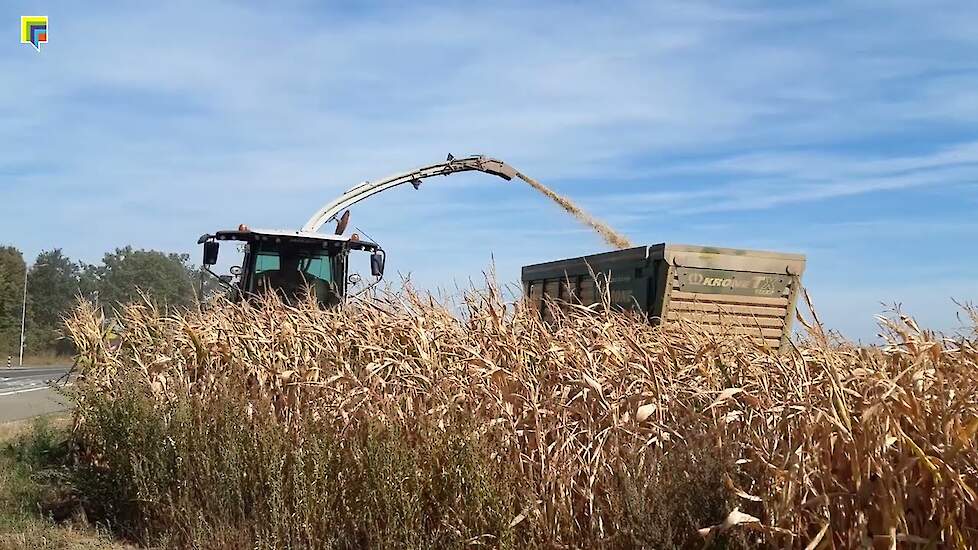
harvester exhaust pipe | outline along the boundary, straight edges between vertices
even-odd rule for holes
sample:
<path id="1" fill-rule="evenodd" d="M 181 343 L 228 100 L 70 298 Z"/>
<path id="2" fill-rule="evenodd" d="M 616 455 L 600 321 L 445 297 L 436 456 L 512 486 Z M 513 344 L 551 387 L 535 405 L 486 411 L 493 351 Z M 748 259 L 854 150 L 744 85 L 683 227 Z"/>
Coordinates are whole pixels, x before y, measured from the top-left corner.
<path id="1" fill-rule="evenodd" d="M 337 222 L 335 233 L 337 235 L 342 235 L 345 231 L 349 223 L 350 217 L 350 211 L 347 209 Z"/>

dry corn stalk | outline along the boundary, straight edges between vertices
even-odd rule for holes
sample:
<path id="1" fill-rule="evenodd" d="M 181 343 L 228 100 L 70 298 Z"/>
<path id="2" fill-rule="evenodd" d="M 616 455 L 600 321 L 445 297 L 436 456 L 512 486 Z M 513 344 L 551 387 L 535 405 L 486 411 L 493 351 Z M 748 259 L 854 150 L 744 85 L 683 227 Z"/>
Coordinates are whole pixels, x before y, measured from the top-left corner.
<path id="1" fill-rule="evenodd" d="M 505 303 L 491 284 L 488 292 L 469 292 L 462 315 L 410 290 L 335 310 L 286 306 L 272 299 L 254 305 L 222 303 L 206 311 L 164 315 L 144 303 L 125 306 L 109 330 L 100 309 L 83 302 L 67 324 L 79 351 L 80 385 L 99 389 L 102 400 L 128 391 L 146 391 L 158 402 L 207 400 L 231 380 L 245 381 L 252 407 L 272 410 L 286 428 L 302 417 L 314 417 L 342 435 L 369 421 L 397 427 L 405 433 L 424 433 L 422 426 L 446 426 L 460 418 L 474 419 L 480 435 L 498 443 L 493 460 L 515 463 L 534 504 L 513 521 L 522 527 L 534 521 L 558 543 L 568 532 L 585 531 L 600 539 L 616 530 L 616 474 L 631 463 L 653 464 L 679 448 L 705 442 L 737 465 L 723 481 L 731 497 L 745 507 L 702 527 L 707 537 L 728 529 L 750 528 L 771 545 L 891 546 L 915 541 L 943 547 L 965 547 L 977 540 L 978 428 L 978 348 L 974 334 L 946 340 L 922 330 L 909 318 L 882 321 L 888 345 L 872 348 L 830 342 L 820 324 L 810 324 L 808 337 L 789 355 L 781 356 L 744 338 L 682 322 L 664 330 L 601 306 L 553 308 L 554 322 L 547 324 L 521 302 Z M 141 372 L 141 387 L 115 385 L 112 374 L 124 366 Z"/>

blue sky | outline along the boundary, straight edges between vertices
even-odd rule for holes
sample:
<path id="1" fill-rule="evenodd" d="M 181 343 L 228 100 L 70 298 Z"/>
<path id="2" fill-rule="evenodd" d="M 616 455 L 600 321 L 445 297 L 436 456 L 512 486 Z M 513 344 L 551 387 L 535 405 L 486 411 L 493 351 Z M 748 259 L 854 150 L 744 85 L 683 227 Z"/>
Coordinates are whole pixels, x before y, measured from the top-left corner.
<path id="1" fill-rule="evenodd" d="M 321 205 L 353 184 L 454 155 L 482 153 L 502 158 L 574 200 L 639 243 L 674 242 L 801 252 L 809 256 L 805 282 L 826 323 L 856 338 L 872 339 L 882 304 L 900 303 L 925 324 L 948 331 L 958 326 L 954 302 L 978 299 L 978 32 L 978 2 L 752 3 L 618 2 L 615 9 L 588 3 L 283 3 L 274 11 L 264 3 L 51 3 L 6 1 L 0 11 L 9 31 L 0 51 L 0 240 L 33 255 L 57 246 L 73 257 L 91 262 L 123 244 L 199 255 L 196 236 L 244 222 L 256 227 L 298 227 Z M 603 251 L 602 241 L 524 185 L 480 175 L 465 175 L 392 191 L 355 207 L 352 222 L 384 245 L 389 254 L 388 273 L 409 273 L 420 286 L 450 288 L 487 268 L 493 259 L 503 281 L 516 281 L 522 264 Z M 39 53 L 18 41 L 19 15 L 50 15 L 49 41 Z"/>

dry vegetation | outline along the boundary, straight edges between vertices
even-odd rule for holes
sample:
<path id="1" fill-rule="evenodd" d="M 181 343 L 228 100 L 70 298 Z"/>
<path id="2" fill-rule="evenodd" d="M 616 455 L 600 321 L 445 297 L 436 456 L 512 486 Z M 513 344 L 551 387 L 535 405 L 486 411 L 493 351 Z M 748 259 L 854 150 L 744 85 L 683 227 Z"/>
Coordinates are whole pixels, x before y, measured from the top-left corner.
<path id="1" fill-rule="evenodd" d="M 681 325 L 665 332 L 600 306 L 556 311 L 554 325 L 491 292 L 469 294 L 461 316 L 428 297 L 407 292 L 332 312 L 268 302 L 255 306 L 223 304 L 204 313 L 162 315 L 145 304 L 126 307 L 109 330 L 99 309 L 83 303 L 67 325 L 79 351 L 76 434 L 90 513 L 134 540 L 183 547 L 525 547 L 749 547 L 971 547 L 977 539 L 978 429 L 978 355 L 975 334 L 941 340 L 902 318 L 885 324 L 890 343 L 882 348 L 861 348 L 831 339 L 813 322 L 802 345 L 783 357 L 739 337 Z"/>
<path id="2" fill-rule="evenodd" d="M 53 417 L 40 417 L 33 420 L 0 424 L 0 550 L 122 549 L 126 547 L 117 544 L 87 523 L 77 500 L 70 489 L 70 471 L 65 461 L 68 455 L 67 432 L 70 422 L 68 418 L 57 416 Z"/>

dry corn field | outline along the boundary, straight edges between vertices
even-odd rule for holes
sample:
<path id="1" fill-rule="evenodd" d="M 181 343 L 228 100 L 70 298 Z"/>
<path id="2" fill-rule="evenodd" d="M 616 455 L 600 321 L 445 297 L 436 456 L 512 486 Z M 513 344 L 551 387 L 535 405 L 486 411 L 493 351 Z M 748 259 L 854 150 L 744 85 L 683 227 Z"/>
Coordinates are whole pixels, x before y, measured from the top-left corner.
<path id="1" fill-rule="evenodd" d="M 142 543 L 179 547 L 610 547 L 969 548 L 978 540 L 978 447 L 978 350 L 975 333 L 944 340 L 899 317 L 883 324 L 889 343 L 877 348 L 857 347 L 826 334 L 817 322 L 808 322 L 798 346 L 782 357 L 743 338 L 681 323 L 664 330 L 601 306 L 555 309 L 552 324 L 493 289 L 469 292 L 461 308 L 446 307 L 427 295 L 404 291 L 330 311 L 269 301 L 255 305 L 218 304 L 207 311 L 164 315 L 143 304 L 124 307 L 110 326 L 99 309 L 82 303 L 67 324 L 79 351 L 76 426 L 79 459 L 90 473 L 86 490 L 98 513 L 123 534 Z"/>

